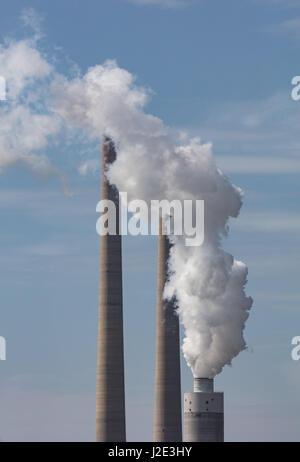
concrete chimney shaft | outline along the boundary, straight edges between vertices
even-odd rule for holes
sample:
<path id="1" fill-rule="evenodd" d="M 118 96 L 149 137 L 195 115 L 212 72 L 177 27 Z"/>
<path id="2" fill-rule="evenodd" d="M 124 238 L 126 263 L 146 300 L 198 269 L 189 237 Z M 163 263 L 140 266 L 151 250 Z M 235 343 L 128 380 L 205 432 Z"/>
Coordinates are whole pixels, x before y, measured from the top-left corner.
<path id="1" fill-rule="evenodd" d="M 105 175 L 107 168 L 117 158 L 113 143 L 109 138 L 104 138 L 102 157 L 102 199 L 107 199 L 115 202 L 117 215 L 117 235 L 107 235 L 101 237 L 100 248 L 100 285 L 99 308 L 98 337 L 98 357 L 96 403 L 96 442 L 122 442 L 126 440 L 125 421 L 125 397 L 124 374 L 123 327 L 122 267 L 122 248 L 121 237 L 118 233 L 119 229 L 119 199 L 117 189 L 108 182 Z"/>
<path id="2" fill-rule="evenodd" d="M 158 272 L 157 305 L 156 344 L 156 365 L 155 388 L 154 429 L 154 442 L 182 442 L 181 394 L 180 363 L 180 347 L 179 324 L 178 316 L 175 311 L 175 305 L 174 301 L 165 301 L 163 298 L 163 292 L 167 276 L 167 264 L 171 247 L 168 237 L 162 233 L 162 220 L 160 219 L 159 227 L 158 248 Z"/>

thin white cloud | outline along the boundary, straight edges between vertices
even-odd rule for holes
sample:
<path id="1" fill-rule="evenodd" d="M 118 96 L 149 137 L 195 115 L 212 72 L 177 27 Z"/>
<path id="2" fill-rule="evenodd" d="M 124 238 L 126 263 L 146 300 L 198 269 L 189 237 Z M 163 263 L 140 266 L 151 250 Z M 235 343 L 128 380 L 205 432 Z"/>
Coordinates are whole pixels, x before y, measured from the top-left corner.
<path id="1" fill-rule="evenodd" d="M 56 441 L 89 441 L 93 432 L 93 404 L 94 398 L 93 394 L 85 393 L 62 393 L 39 389 L 23 389 L 19 386 L 9 386 L 1 389 L 0 400 L 2 418 L 0 424 L 0 440 L 7 441 L 29 441 L 33 442 Z"/>
<path id="2" fill-rule="evenodd" d="M 249 274 L 252 278 L 253 274 L 257 278 L 263 277 L 268 279 L 274 281 L 275 278 L 282 278 L 282 275 L 291 272 L 296 275 L 299 267 L 298 261 L 294 257 L 294 253 L 291 253 L 291 251 L 286 251 L 286 255 L 283 253 L 279 253 L 276 255 L 273 253 L 268 252 L 268 256 L 266 259 L 266 254 L 254 255 L 251 256 L 249 250 L 245 254 L 247 258 L 247 265 L 249 270 Z M 253 294 L 254 299 L 258 301 L 261 297 L 260 294 L 255 291 Z M 266 296 L 270 296 L 270 291 L 266 291 Z M 272 299 L 269 304 L 272 305 Z M 264 253 L 265 251 L 265 245 L 264 247 Z M 241 250 L 240 254 L 243 252 Z M 255 252 L 255 249 L 252 251 Z"/>
<path id="3" fill-rule="evenodd" d="M 253 174 L 264 174 L 268 175 L 279 174 L 295 174 L 300 173 L 300 158 L 282 156 L 282 158 L 278 157 L 264 156 L 247 156 L 221 156 L 217 157 L 217 162 L 221 169 L 228 173 Z"/>
<path id="4" fill-rule="evenodd" d="M 280 368 L 282 375 L 291 387 L 292 386 L 296 388 L 294 389 L 299 389 L 300 384 L 299 363 L 300 362 L 294 361 L 290 358 L 289 362 L 285 362 L 287 363 L 281 365 Z M 295 330 L 291 333 L 291 337 L 298 335 L 298 329 L 293 329 Z M 292 349 L 292 346 L 289 348 Z"/>
<path id="5" fill-rule="evenodd" d="M 282 306 L 283 303 L 288 303 L 290 307 L 290 304 L 295 305 L 298 307 L 300 302 L 300 294 L 298 293 L 282 292 L 281 287 L 278 292 L 272 294 L 264 292 L 260 292 L 256 291 L 255 293 L 256 299 L 257 299 L 270 302 L 272 304 L 276 303 L 282 307 L 285 311 L 287 309 L 286 306 Z M 281 259 L 279 255 L 277 258 L 277 265 L 280 265 L 280 261 Z"/>
<path id="6" fill-rule="evenodd" d="M 81 164 L 78 168 L 78 171 L 81 175 L 86 176 L 86 175 L 91 174 L 95 175 L 96 173 L 100 171 L 101 164 L 100 159 L 94 158 L 95 159 L 90 159 Z"/>
<path id="7" fill-rule="evenodd" d="M 150 5 L 154 5 L 165 8 L 180 8 L 185 7 L 191 5 L 192 1 L 190 0 L 126 0 L 127 2 L 141 6 Z"/>
<path id="8" fill-rule="evenodd" d="M 8 100 L 16 100 L 28 86 L 32 85 L 38 81 L 39 82 L 48 77 L 52 71 L 51 65 L 45 60 L 37 49 L 34 42 L 30 40 L 17 41 L 11 41 L 7 44 L 0 44 L 0 63 L 1 75 L 7 80 Z"/>
<path id="9" fill-rule="evenodd" d="M 28 27 L 34 31 L 35 35 L 35 39 L 38 40 L 44 36 L 44 34 L 42 31 L 41 25 L 43 20 L 42 16 L 34 9 L 30 7 L 22 10 L 20 17 L 24 25 L 24 26 Z"/>
<path id="10" fill-rule="evenodd" d="M 42 36 L 40 28 L 40 18 L 33 9 L 23 10 L 21 18 L 25 26 L 30 27 L 31 33 L 28 38 L 18 41 L 7 39 L 0 45 L 0 63 L 1 75 L 6 81 L 6 100 L 0 107 L 0 174 L 7 168 L 18 163 L 25 165 L 38 175 L 42 177 L 58 176 L 66 193 L 68 192 L 65 177 L 43 152 L 59 133 L 61 127 L 58 117 L 49 111 L 46 102 L 47 86 L 54 72 L 53 67 L 38 49 L 38 41 Z"/>
<path id="11" fill-rule="evenodd" d="M 294 8 L 300 6 L 300 0 L 254 0 L 254 2 L 259 3 L 267 3 L 276 5 L 280 5 L 286 8 Z"/>
<path id="12" fill-rule="evenodd" d="M 264 232 L 285 232 L 283 233 L 292 232 L 300 232 L 300 214 L 292 212 L 283 212 L 281 209 L 276 212 L 248 212 L 247 214 L 241 215 L 239 220 L 235 224 L 235 226 L 246 231 L 253 232 L 251 231 Z"/>
<path id="13" fill-rule="evenodd" d="M 300 18 L 299 14 L 300 0 L 259 0 L 268 3 L 278 5 L 287 9 L 292 9 L 292 15 L 289 19 L 285 19 L 278 23 L 273 24 L 266 26 L 263 30 L 268 33 L 275 34 L 282 34 L 289 35 L 296 38 L 300 37 Z"/>
<path id="14" fill-rule="evenodd" d="M 300 17 L 294 17 L 294 18 L 283 21 L 280 25 L 279 31 L 282 32 L 286 33 L 293 36 L 299 37 L 300 35 Z"/>
<path id="15" fill-rule="evenodd" d="M 211 115 L 201 127 L 201 132 L 198 127 L 191 130 L 192 134 L 200 131 L 205 141 L 211 141 L 214 147 L 217 164 L 225 173 L 258 174 L 272 175 L 277 174 L 300 174 L 300 160 L 299 113 L 300 103 L 293 100 L 291 96 L 293 86 L 287 81 L 287 92 L 279 93 L 265 99 L 254 101 L 243 101 L 236 103 L 220 104 L 211 108 Z"/>
<path id="16" fill-rule="evenodd" d="M 51 221 L 53 216 L 66 217 L 66 209 L 68 209 L 68 213 L 85 217 L 88 215 L 96 215 L 95 209 L 97 197 L 95 198 L 93 203 L 93 190 L 86 189 L 78 194 L 77 193 L 71 196 L 65 196 L 58 190 L 53 191 L 44 189 L 37 192 L 35 190 L 17 189 L 2 189 L 0 196 L 0 209 L 9 209 L 21 207 L 30 216 L 47 218 L 48 216 Z"/>

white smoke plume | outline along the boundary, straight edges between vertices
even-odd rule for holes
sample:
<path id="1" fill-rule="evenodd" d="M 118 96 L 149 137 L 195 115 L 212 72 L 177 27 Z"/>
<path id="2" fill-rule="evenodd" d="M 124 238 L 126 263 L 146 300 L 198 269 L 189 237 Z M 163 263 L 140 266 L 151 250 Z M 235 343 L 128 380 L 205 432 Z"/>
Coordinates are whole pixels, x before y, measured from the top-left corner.
<path id="1" fill-rule="evenodd" d="M 0 101 L 0 174 L 7 168 L 19 163 L 24 165 L 39 176 L 46 177 L 56 175 L 61 179 L 64 189 L 66 185 L 64 175 L 52 163 L 45 153 L 51 139 L 55 138 L 61 129 L 61 119 L 49 109 L 46 95 L 49 91 L 49 85 L 54 73 L 53 67 L 38 49 L 38 41 L 40 37 L 38 17 L 33 10 L 27 10 L 22 13 L 22 18 L 25 24 L 33 28 L 33 35 L 22 40 L 7 39 L 0 46 L 0 78 L 5 79 L 6 87 L 6 101 Z"/>
<path id="2" fill-rule="evenodd" d="M 205 243 L 198 247 L 185 247 L 184 237 L 176 237 L 169 264 L 170 278 L 165 289 L 165 297 L 177 296 L 178 312 L 185 329 L 183 348 L 184 355 L 195 376 L 204 377 L 213 377 L 241 351 L 246 347 L 243 332 L 252 300 L 246 297 L 244 290 L 247 274 L 246 266 L 221 249 L 221 238 L 228 233 L 228 217 L 237 217 L 242 203 L 242 191 L 230 183 L 229 179 L 216 167 L 209 144 L 201 144 L 197 138 L 178 144 L 160 119 L 144 112 L 149 93 L 146 89 L 136 86 L 133 75 L 118 66 L 113 60 L 91 68 L 83 77 L 78 77 L 70 81 L 60 76 L 54 82 L 52 88 L 56 102 L 54 109 L 69 123 L 85 128 L 91 138 L 97 138 L 104 133 L 112 138 L 117 145 L 118 155 L 108 174 L 109 179 L 121 191 L 127 192 L 129 199 L 143 199 L 147 201 L 155 199 L 205 199 Z"/>
<path id="3" fill-rule="evenodd" d="M 165 297 L 176 296 L 178 303 L 178 313 L 185 329 L 183 348 L 184 355 L 195 376 L 213 377 L 241 351 L 246 347 L 243 332 L 252 300 L 246 297 L 244 291 L 247 274 L 247 267 L 222 250 L 221 241 L 228 231 L 228 219 L 238 215 L 242 202 L 242 194 L 216 166 L 212 154 L 210 144 L 201 144 L 198 139 L 177 140 L 160 119 L 144 112 L 151 91 L 136 85 L 134 76 L 111 61 L 89 68 L 85 75 L 70 79 L 56 72 L 38 49 L 38 40 L 41 34 L 34 12 L 30 11 L 25 14 L 26 23 L 34 26 L 34 38 L 17 41 L 10 40 L 0 46 L 0 73 L 8 82 L 8 101 L 0 104 L 0 170 L 20 162 L 28 166 L 36 173 L 45 175 L 54 174 L 62 175 L 45 154 L 50 139 L 61 136 L 62 128 L 68 133 L 85 132 L 89 140 L 98 142 L 103 134 L 110 136 L 117 146 L 118 157 L 108 173 L 110 181 L 121 191 L 127 192 L 129 200 L 142 199 L 149 201 L 155 199 L 205 199 L 205 241 L 201 247 L 185 247 L 184 237 L 175 237 L 169 265 L 170 277 L 165 289 Z M 83 174 L 97 169 L 98 159 L 89 159 L 77 169 Z"/>

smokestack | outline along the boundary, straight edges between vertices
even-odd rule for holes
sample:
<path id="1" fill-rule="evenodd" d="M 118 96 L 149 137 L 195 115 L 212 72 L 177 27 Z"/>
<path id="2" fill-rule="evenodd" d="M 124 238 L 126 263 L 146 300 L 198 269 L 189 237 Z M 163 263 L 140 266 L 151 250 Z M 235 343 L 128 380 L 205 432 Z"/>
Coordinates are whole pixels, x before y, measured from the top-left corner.
<path id="1" fill-rule="evenodd" d="M 214 392 L 214 386 L 213 379 L 205 378 L 194 378 L 194 392 L 188 392 L 184 393 L 184 442 L 224 442 L 224 395 L 220 392 Z"/>
<path id="2" fill-rule="evenodd" d="M 163 300 L 163 292 L 167 276 L 167 264 L 171 245 L 167 236 L 162 234 L 162 219 L 160 219 L 159 226 L 158 251 L 158 273 L 157 306 L 156 343 L 156 365 L 155 388 L 154 432 L 154 442 L 178 442 L 182 441 L 181 400 L 180 356 L 179 321 L 178 316 L 175 311 L 175 306 L 174 301 L 167 301 Z"/>
<path id="3" fill-rule="evenodd" d="M 108 167 L 117 158 L 113 142 L 105 136 L 103 144 L 102 165 L 102 199 L 112 200 L 116 205 L 117 235 L 106 235 L 101 237 L 100 279 L 99 319 L 98 328 L 98 358 L 96 404 L 96 442 L 121 442 L 126 440 L 125 417 L 124 362 L 123 337 L 123 310 L 122 287 L 122 260 L 121 237 L 119 233 L 119 199 L 117 189 L 106 180 L 105 172 Z"/>

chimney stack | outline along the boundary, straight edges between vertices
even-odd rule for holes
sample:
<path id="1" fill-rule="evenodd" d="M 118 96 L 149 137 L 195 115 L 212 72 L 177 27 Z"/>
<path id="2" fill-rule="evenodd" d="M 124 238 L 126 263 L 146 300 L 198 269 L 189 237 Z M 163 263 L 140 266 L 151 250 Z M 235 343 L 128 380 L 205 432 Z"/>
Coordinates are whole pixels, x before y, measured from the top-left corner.
<path id="1" fill-rule="evenodd" d="M 97 378 L 96 407 L 96 442 L 126 442 L 125 416 L 124 356 L 123 341 L 123 308 L 122 285 L 122 248 L 121 235 L 119 235 L 119 198 L 117 189 L 106 180 L 105 173 L 108 167 L 116 158 L 116 152 L 112 140 L 106 137 L 103 142 L 102 159 L 102 198 L 113 201 L 117 209 L 116 224 L 117 234 L 101 236 L 100 249 L 101 254 L 100 261 L 100 288 L 98 334 L 98 355 Z"/>
<path id="2" fill-rule="evenodd" d="M 214 383 L 213 379 L 205 378 L 194 378 L 194 392 L 190 392 L 184 393 L 184 442 L 224 442 L 224 395 L 220 392 L 214 392 Z"/>
<path id="3" fill-rule="evenodd" d="M 165 301 L 163 298 L 163 292 L 167 276 L 167 265 L 171 247 L 168 236 L 163 235 L 162 220 L 160 217 L 159 227 L 158 248 L 158 273 L 157 306 L 156 343 L 156 365 L 155 388 L 154 432 L 154 442 L 182 442 L 181 394 L 180 363 L 180 348 L 179 321 L 177 313 L 175 311 L 175 305 L 174 301 Z"/>

